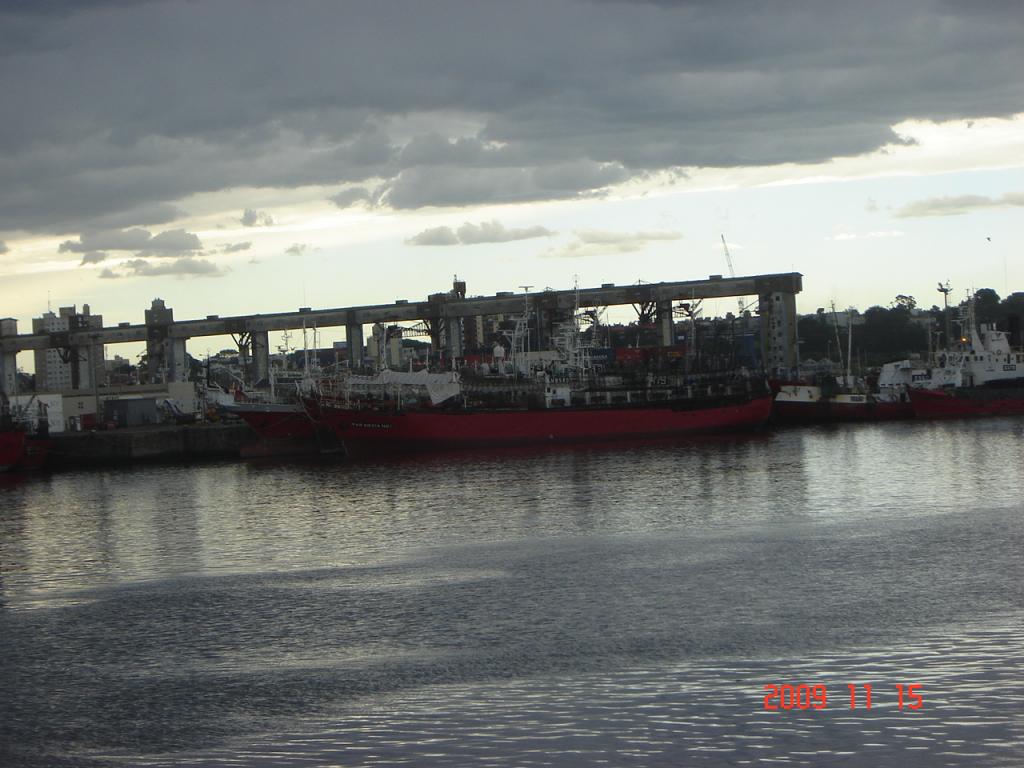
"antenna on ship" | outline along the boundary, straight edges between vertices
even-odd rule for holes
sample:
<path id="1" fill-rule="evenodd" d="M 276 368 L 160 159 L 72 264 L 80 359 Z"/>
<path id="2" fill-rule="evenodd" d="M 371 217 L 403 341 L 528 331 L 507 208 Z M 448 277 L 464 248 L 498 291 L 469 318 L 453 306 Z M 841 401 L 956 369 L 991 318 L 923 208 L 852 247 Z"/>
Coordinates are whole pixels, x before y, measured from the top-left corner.
<path id="1" fill-rule="evenodd" d="M 944 284 L 940 282 L 938 285 L 937 290 L 943 294 L 944 298 L 944 315 L 945 337 L 944 342 L 947 347 L 950 345 L 950 320 L 948 308 L 948 296 L 952 289 L 948 280 Z"/>

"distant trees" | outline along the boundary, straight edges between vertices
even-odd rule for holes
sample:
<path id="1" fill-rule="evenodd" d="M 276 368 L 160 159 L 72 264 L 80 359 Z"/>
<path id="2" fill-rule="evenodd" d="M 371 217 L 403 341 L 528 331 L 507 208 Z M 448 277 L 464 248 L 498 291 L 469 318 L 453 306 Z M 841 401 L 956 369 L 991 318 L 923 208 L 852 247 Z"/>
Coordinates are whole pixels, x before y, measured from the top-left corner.
<path id="1" fill-rule="evenodd" d="M 1000 318 L 1001 313 L 1000 298 L 996 292 L 990 288 L 984 288 L 976 291 L 974 295 L 975 305 L 975 315 L 979 323 L 996 323 Z"/>
<path id="2" fill-rule="evenodd" d="M 915 306 L 911 297 L 904 298 L 910 298 L 911 302 L 896 303 L 889 309 L 878 306 L 870 307 L 864 314 L 864 324 L 859 328 L 854 328 L 854 341 L 857 345 L 866 366 L 878 366 L 886 362 L 908 357 L 912 354 L 926 352 L 928 345 L 928 332 L 925 326 L 917 322 L 913 322 L 911 310 Z"/>
<path id="3" fill-rule="evenodd" d="M 913 319 L 917 303 L 913 296 L 899 294 L 889 308 L 873 305 L 862 314 L 862 322 L 857 323 L 855 310 L 851 310 L 853 359 L 860 365 L 867 367 L 879 366 L 883 363 L 926 351 L 928 346 L 928 332 L 925 326 Z M 801 318 L 798 327 L 802 359 L 830 359 L 837 362 L 845 357 L 848 342 L 846 327 L 836 330 L 833 314 L 819 310 L 816 315 Z"/>
<path id="4" fill-rule="evenodd" d="M 915 309 L 917 305 L 917 301 L 913 296 L 898 294 L 895 298 L 891 308 L 904 308 L 909 311 L 911 311 Z"/>
<path id="5" fill-rule="evenodd" d="M 943 308 L 935 305 L 923 312 L 918 311 L 918 302 L 913 296 L 898 294 L 888 307 L 872 306 L 863 313 L 861 322 L 853 325 L 853 358 L 865 367 L 874 367 L 915 354 L 925 355 L 929 349 L 928 336 L 931 329 L 943 335 L 946 321 Z M 995 324 L 998 328 L 1009 333 L 1011 344 L 1018 348 L 1024 341 L 1021 331 L 1024 325 L 1024 292 L 1016 292 L 1002 300 L 992 288 L 981 288 L 974 293 L 975 316 L 979 323 Z M 817 315 L 801 317 L 798 323 L 801 360 L 829 358 L 837 363 L 841 357 L 837 349 L 835 324 L 831 313 L 819 310 Z M 955 340 L 958 331 L 959 309 L 966 305 L 966 301 L 949 309 L 951 328 Z M 846 327 L 839 329 L 840 345 L 845 356 Z M 936 343 L 945 343 L 940 336 Z"/>

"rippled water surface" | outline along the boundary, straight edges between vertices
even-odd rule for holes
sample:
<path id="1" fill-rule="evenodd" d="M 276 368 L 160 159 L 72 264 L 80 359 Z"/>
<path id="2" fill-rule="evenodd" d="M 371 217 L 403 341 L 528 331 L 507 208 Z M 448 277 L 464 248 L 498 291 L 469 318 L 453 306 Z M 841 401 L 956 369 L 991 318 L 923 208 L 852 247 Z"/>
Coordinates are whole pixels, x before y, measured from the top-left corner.
<path id="1" fill-rule="evenodd" d="M 1024 419 L 956 423 L 865 425 L 667 444 L 434 456 L 385 463 L 239 464 L 145 468 L 0 480 L 0 765 L 386 766 L 777 765 L 1020 766 L 1024 757 Z M 765 711 L 766 684 L 827 686 L 824 709 Z M 899 709 L 897 685 L 919 684 L 923 706 Z M 864 685 L 872 686 L 872 707 L 864 706 Z M 849 684 L 857 685 L 856 708 L 851 710 Z"/>

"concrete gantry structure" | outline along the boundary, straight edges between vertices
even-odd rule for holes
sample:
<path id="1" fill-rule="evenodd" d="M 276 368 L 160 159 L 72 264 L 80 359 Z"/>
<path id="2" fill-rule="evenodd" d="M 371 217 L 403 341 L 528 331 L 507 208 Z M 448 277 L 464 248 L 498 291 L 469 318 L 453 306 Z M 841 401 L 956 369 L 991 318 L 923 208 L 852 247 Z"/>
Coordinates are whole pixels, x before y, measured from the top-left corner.
<path id="1" fill-rule="evenodd" d="M 16 395 L 17 384 L 16 351 L 3 348 L 0 351 L 0 392 L 7 395 Z M 12 337 L 17 337 L 17 320 L 13 318 L 0 318 L 0 339 Z"/>
<path id="2" fill-rule="evenodd" d="M 796 324 L 795 295 L 802 290 L 802 276 L 797 272 L 725 278 L 716 275 L 704 280 L 652 283 L 622 286 L 607 284 L 597 288 L 540 291 L 529 295 L 526 303 L 522 293 L 504 292 L 492 296 L 466 297 L 465 284 L 457 280 L 453 291 L 431 295 L 426 301 L 315 310 L 306 307 L 294 312 L 224 317 L 213 315 L 197 320 L 173 320 L 173 312 L 158 299 L 147 313 L 145 325 L 125 323 L 112 327 L 59 334 L 16 334 L 7 323 L 7 331 L 0 330 L 0 382 L 6 382 L 16 354 L 24 351 L 65 347 L 69 345 L 110 344 L 145 341 L 156 370 L 165 370 L 168 381 L 182 380 L 186 375 L 184 353 L 185 339 L 204 336 L 231 335 L 250 339 L 256 376 L 270 368 L 267 333 L 313 327 L 345 327 L 351 358 L 358 363 L 362 358 L 364 324 L 424 321 L 431 330 L 432 340 L 442 345 L 447 354 L 458 356 L 463 352 L 463 318 L 521 314 L 527 304 L 541 322 L 542 329 L 571 313 L 578 303 L 581 308 L 621 305 L 655 305 L 663 344 L 673 343 L 672 302 L 741 296 L 757 296 L 762 325 L 762 350 L 765 367 L 789 369 L 796 366 Z"/>

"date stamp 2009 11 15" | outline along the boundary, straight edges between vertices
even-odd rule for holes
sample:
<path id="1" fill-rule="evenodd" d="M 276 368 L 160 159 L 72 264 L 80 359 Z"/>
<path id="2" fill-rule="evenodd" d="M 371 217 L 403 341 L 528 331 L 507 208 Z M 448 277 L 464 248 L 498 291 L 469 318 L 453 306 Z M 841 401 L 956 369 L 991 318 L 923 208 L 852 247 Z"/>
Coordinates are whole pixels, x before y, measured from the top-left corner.
<path id="1" fill-rule="evenodd" d="M 767 684 L 762 687 L 768 692 L 764 697 L 764 710 L 792 710 L 825 709 L 828 705 L 828 694 L 826 685 L 784 685 Z M 896 684 L 898 709 L 918 710 L 923 706 L 923 698 L 919 691 L 921 684 L 902 684 Z M 859 708 L 872 709 L 872 685 L 867 683 L 858 685 L 851 683 L 847 685 L 849 696 L 849 709 Z"/>

